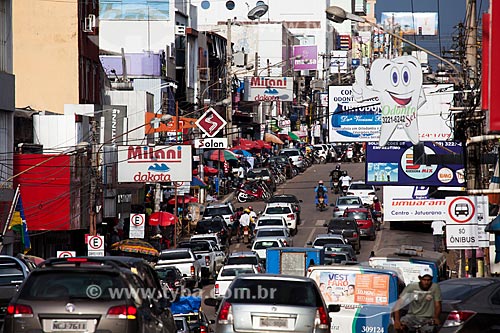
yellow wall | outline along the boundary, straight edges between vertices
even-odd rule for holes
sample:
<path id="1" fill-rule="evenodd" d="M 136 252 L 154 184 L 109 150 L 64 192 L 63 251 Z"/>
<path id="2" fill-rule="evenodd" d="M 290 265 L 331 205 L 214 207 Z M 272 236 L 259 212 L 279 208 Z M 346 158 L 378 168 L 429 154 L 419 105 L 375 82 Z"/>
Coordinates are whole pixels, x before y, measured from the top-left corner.
<path id="1" fill-rule="evenodd" d="M 14 0 L 13 6 L 13 73 L 16 78 L 16 94 L 15 107 L 22 108 L 28 106 L 36 110 L 45 110 L 59 113 L 63 113 L 64 104 L 79 104 L 78 77 L 79 60 L 78 53 L 78 28 L 79 30 L 77 0 L 51 1 L 27 0 Z"/>

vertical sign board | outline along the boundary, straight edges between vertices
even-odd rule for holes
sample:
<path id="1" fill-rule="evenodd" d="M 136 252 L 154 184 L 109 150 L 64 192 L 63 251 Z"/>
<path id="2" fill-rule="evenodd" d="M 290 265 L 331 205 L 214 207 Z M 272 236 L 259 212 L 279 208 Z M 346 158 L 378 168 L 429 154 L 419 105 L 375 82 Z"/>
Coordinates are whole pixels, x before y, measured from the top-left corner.
<path id="1" fill-rule="evenodd" d="M 88 239 L 88 256 L 104 256 L 104 236 L 96 235 L 98 236 L 89 236 Z"/>
<path id="2" fill-rule="evenodd" d="M 76 251 L 57 251 L 57 258 L 61 258 L 76 257 Z"/>
<path id="3" fill-rule="evenodd" d="M 145 214 L 130 214 L 130 225 L 129 238 L 140 238 L 140 239 L 144 238 L 145 228 Z"/>
<path id="4" fill-rule="evenodd" d="M 473 197 L 476 208 L 476 216 L 478 227 L 478 247 L 485 248 L 489 246 L 489 234 L 485 230 L 486 226 L 490 223 L 489 216 L 489 205 L 487 196 L 475 196 Z"/>
<path id="5" fill-rule="evenodd" d="M 458 197 L 446 197 L 447 220 L 446 221 L 446 242 L 448 249 L 474 249 L 478 247 L 478 233 L 477 210 L 474 197 L 469 197 L 462 196 Z"/>

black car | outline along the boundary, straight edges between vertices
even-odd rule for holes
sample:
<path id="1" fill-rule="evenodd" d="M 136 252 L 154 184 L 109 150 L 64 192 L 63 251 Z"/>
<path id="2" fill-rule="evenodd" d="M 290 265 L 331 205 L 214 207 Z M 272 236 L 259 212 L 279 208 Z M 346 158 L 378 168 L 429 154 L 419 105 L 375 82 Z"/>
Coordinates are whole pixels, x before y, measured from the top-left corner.
<path id="1" fill-rule="evenodd" d="M 351 218 L 342 217 L 331 219 L 329 223 L 324 225 L 327 229 L 329 234 L 339 234 L 343 236 L 353 247 L 357 254 L 359 254 L 361 246 L 360 239 L 360 232 L 359 227 L 355 219 Z"/>
<path id="2" fill-rule="evenodd" d="M 439 283 L 442 299 L 442 310 L 440 319 L 442 324 L 439 333 L 484 332 L 500 332 L 500 323 L 499 319 L 500 309 L 500 278 L 460 278 L 445 280 Z"/>
<path id="3" fill-rule="evenodd" d="M 11 299 L 16 293 L 20 285 L 24 282 L 30 271 L 29 267 L 20 259 L 6 255 L 0 255 L 0 330 L 1 330 L 8 305 Z"/>
<path id="4" fill-rule="evenodd" d="M 287 203 L 291 203 L 297 215 L 297 219 L 300 224 L 300 218 L 301 208 L 300 203 L 304 202 L 303 201 L 298 199 L 295 195 L 291 194 L 281 194 L 279 195 L 274 195 L 266 202 L 271 203 L 282 202 Z"/>
<path id="5" fill-rule="evenodd" d="M 209 220 L 200 220 L 197 224 L 195 230 L 195 234 L 207 234 L 216 233 L 219 237 L 221 244 L 227 247 L 230 245 L 230 240 L 231 230 L 229 230 L 228 226 L 224 219 L 220 216 L 216 216 Z"/>
<path id="6" fill-rule="evenodd" d="M 168 288 L 168 290 L 174 292 L 175 296 L 174 300 L 177 300 L 180 295 L 182 294 L 183 290 L 186 286 L 186 281 L 183 276 L 180 270 L 174 266 L 162 266 L 155 268 L 156 273 L 162 284 Z"/>

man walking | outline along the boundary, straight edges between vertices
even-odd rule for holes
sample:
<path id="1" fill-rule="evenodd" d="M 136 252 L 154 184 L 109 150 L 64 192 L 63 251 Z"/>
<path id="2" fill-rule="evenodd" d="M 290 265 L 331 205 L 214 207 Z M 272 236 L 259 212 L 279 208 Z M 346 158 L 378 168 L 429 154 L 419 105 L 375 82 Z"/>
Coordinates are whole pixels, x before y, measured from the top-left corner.
<path id="1" fill-rule="evenodd" d="M 434 220 L 431 225 L 433 232 L 434 247 L 434 251 L 438 252 L 442 252 L 442 250 L 444 231 L 445 225 L 446 227 L 445 221 L 441 220 Z"/>

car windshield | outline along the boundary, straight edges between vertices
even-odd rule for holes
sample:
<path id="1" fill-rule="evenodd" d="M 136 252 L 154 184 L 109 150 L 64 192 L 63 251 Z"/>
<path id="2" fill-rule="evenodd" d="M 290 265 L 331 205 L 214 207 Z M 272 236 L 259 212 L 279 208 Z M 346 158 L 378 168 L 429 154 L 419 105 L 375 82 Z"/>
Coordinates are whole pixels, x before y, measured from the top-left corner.
<path id="1" fill-rule="evenodd" d="M 260 229 L 262 230 L 258 230 L 256 237 L 276 236 L 286 236 L 284 230 L 272 230 Z"/>
<path id="2" fill-rule="evenodd" d="M 207 207 L 204 212 L 203 216 L 207 217 L 211 216 L 222 215 L 232 215 L 231 209 L 228 207 Z"/>
<path id="3" fill-rule="evenodd" d="M 257 241 L 254 245 L 254 250 L 265 249 L 266 249 L 270 247 L 278 247 L 279 245 L 277 241 Z"/>
<path id="4" fill-rule="evenodd" d="M 65 270 L 64 272 L 58 271 L 44 271 L 33 274 L 31 274 L 21 292 L 19 297 L 24 300 L 56 300 L 79 299 L 91 299 L 97 301 L 107 301 L 119 299 L 124 299 L 125 295 L 116 293 L 111 295 L 113 291 L 119 290 L 127 287 L 117 273 L 93 270 L 92 272 L 73 271 Z M 97 299 L 90 296 L 88 290 L 89 286 L 96 286 L 101 293 Z"/>
<path id="5" fill-rule="evenodd" d="M 360 200 L 357 198 L 339 198 L 337 201 L 337 205 L 356 205 L 361 204 Z"/>
<path id="6" fill-rule="evenodd" d="M 293 156 L 298 156 L 299 154 L 299 152 L 297 151 L 284 151 L 280 152 L 280 155 Z"/>
<path id="7" fill-rule="evenodd" d="M 354 183 L 350 185 L 349 189 L 352 190 L 373 190 L 373 187 L 370 185 L 362 184 L 358 183 Z"/>
<path id="8" fill-rule="evenodd" d="M 344 244 L 344 242 L 339 238 L 321 238 L 316 240 L 315 240 L 313 244 L 315 246 L 323 246 L 327 244 Z"/>
<path id="9" fill-rule="evenodd" d="M 176 277 L 176 271 L 175 267 L 171 267 L 167 268 L 160 268 L 156 269 L 156 272 L 158 276 L 161 280 L 174 280 Z"/>
<path id="10" fill-rule="evenodd" d="M 351 229 L 355 229 L 355 226 L 358 224 L 354 221 L 350 220 L 331 220 L 329 224 L 329 228 L 334 228 Z"/>
<path id="11" fill-rule="evenodd" d="M 257 257 L 247 256 L 244 256 L 240 257 L 229 257 L 226 264 L 229 265 L 248 264 L 256 265 L 258 264 L 258 260 Z"/>
<path id="12" fill-rule="evenodd" d="M 325 264 L 337 263 L 341 263 L 343 261 L 347 261 L 348 259 L 346 254 L 340 253 L 327 253 L 329 254 L 325 254 Z"/>
<path id="13" fill-rule="evenodd" d="M 298 202 L 298 201 L 295 197 L 289 196 L 274 196 L 270 198 L 269 203 L 276 202 L 294 203 Z"/>
<path id="14" fill-rule="evenodd" d="M 262 279 L 257 280 L 251 279 L 236 279 L 233 283 L 231 288 L 233 292 L 229 293 L 230 296 L 228 300 L 229 303 L 241 303 L 264 304 L 299 306 L 319 307 L 323 306 L 321 297 L 313 282 L 305 281 L 285 281 L 278 279 L 274 280 Z M 263 290 L 267 291 L 267 295 L 263 295 Z"/>
<path id="15" fill-rule="evenodd" d="M 187 259 L 191 259 L 191 256 L 189 252 L 185 251 L 173 251 L 171 252 L 161 253 L 159 259 L 160 260 L 172 260 Z"/>
<path id="16" fill-rule="evenodd" d="M 486 285 L 482 284 L 473 284 L 475 283 L 459 284 L 443 283 L 440 284 L 441 294 L 443 300 L 463 300 L 468 298 L 481 290 Z"/>
<path id="17" fill-rule="evenodd" d="M 289 207 L 270 207 L 266 209 L 265 214 L 287 214 L 291 213 L 291 211 Z"/>
<path id="18" fill-rule="evenodd" d="M 258 222 L 258 226 L 281 226 L 283 225 L 283 221 L 278 219 L 264 219 L 260 220 L 259 218 Z"/>
<path id="19" fill-rule="evenodd" d="M 208 237 L 209 236 L 205 237 L 197 237 L 192 239 L 193 241 L 197 240 L 195 241 L 202 240 L 207 240 L 212 241 L 216 243 L 217 243 L 217 238 L 213 237 Z"/>
<path id="20" fill-rule="evenodd" d="M 198 252 L 209 251 L 210 249 L 209 243 L 207 242 L 183 242 L 178 245 L 179 248 L 189 248 L 194 252 Z"/>
<path id="21" fill-rule="evenodd" d="M 254 273 L 253 269 L 249 268 L 229 268 L 227 269 L 223 269 L 222 273 L 221 271 L 221 275 L 222 277 L 233 276 L 237 276 L 243 274 L 252 274 Z"/>
<path id="22" fill-rule="evenodd" d="M 367 220 L 368 218 L 368 214 L 365 212 L 348 212 L 347 215 L 347 217 L 362 220 Z"/>

